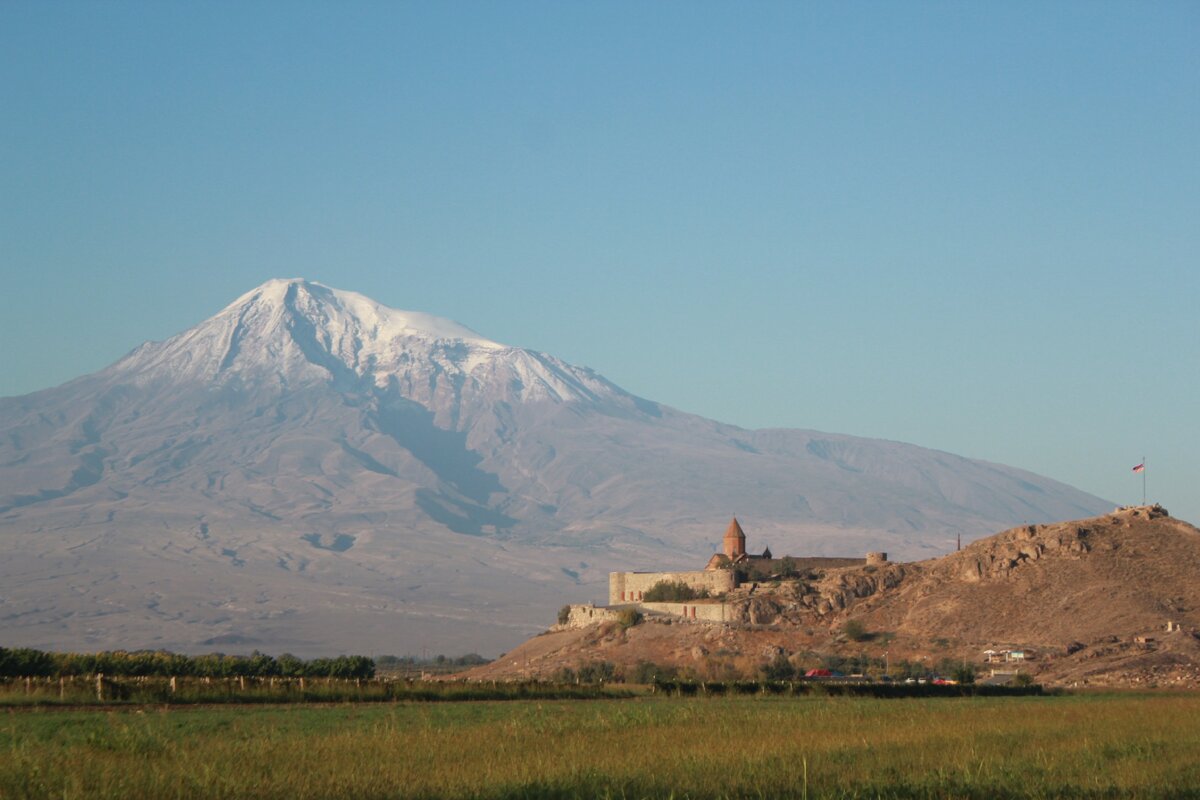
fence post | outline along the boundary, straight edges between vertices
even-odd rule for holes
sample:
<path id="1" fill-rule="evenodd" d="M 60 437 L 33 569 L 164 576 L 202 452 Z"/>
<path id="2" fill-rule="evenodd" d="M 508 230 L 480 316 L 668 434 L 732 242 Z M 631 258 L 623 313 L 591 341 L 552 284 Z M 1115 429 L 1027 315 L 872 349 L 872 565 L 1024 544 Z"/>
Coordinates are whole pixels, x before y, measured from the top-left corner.
<path id="1" fill-rule="evenodd" d="M 302 693 L 305 689 L 305 680 L 303 676 L 301 676 L 299 680 L 299 688 Z"/>
<path id="2" fill-rule="evenodd" d="M 245 676 L 239 676 L 239 685 L 240 691 L 245 692 Z"/>
<path id="3" fill-rule="evenodd" d="M 65 696 L 65 687 L 64 678 L 60 676 L 59 681 L 59 687 L 60 689 L 59 696 L 62 700 Z"/>
<path id="4" fill-rule="evenodd" d="M 101 702 L 104 700 L 103 693 L 103 681 L 104 677 L 102 673 L 98 673 L 96 676 L 96 688 L 97 700 Z"/>
<path id="5" fill-rule="evenodd" d="M 170 681 L 170 691 L 173 696 L 177 692 L 177 683 L 176 676 L 171 676 Z"/>

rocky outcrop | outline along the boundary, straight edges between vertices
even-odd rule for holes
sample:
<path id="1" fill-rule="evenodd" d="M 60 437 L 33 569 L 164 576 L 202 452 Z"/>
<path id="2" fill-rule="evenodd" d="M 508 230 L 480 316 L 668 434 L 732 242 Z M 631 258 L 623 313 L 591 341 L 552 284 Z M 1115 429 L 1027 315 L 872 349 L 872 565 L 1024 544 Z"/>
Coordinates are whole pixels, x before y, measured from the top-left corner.
<path id="1" fill-rule="evenodd" d="M 900 565 L 892 565 L 884 569 L 870 567 L 859 570 L 846 570 L 834 578 L 822 590 L 822 600 L 828 604 L 833 611 L 844 610 L 857 600 L 870 597 L 886 589 L 892 589 L 900 585 L 905 575 L 905 568 Z"/>
<path id="2" fill-rule="evenodd" d="M 1087 554 L 1091 549 L 1088 539 L 1092 529 L 1084 525 L 1061 530 L 1061 526 L 1054 526 L 1048 530 L 1048 526 L 1031 525 L 1016 530 L 1010 540 L 978 546 L 969 549 L 978 552 L 966 557 L 964 565 L 959 575 L 964 580 L 970 582 L 1009 577 L 1012 572 L 1025 564 L 1036 562 L 1045 556 L 1079 558 Z"/>

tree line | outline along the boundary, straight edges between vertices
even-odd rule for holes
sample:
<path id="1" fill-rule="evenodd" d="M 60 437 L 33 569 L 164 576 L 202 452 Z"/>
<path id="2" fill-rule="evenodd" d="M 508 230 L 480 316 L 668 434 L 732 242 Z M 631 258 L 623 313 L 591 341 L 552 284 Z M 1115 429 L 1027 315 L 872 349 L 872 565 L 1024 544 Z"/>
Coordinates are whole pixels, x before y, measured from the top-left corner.
<path id="1" fill-rule="evenodd" d="M 486 664 L 492 661 L 476 653 L 469 653 L 462 656 L 453 657 L 440 654 L 430 657 L 403 656 L 387 655 L 378 656 L 375 660 L 376 667 L 381 670 L 400 670 L 429 667 L 438 668 L 467 667 Z"/>
<path id="2" fill-rule="evenodd" d="M 370 657 L 351 655 L 305 660 L 288 653 L 275 657 L 257 652 L 247 656 L 216 653 L 192 656 L 163 651 L 111 651 L 95 653 L 56 653 L 27 648 L 0 648 L 0 677 L 61 677 L 96 674 L 131 677 L 287 677 L 372 678 L 375 674 L 375 663 Z"/>

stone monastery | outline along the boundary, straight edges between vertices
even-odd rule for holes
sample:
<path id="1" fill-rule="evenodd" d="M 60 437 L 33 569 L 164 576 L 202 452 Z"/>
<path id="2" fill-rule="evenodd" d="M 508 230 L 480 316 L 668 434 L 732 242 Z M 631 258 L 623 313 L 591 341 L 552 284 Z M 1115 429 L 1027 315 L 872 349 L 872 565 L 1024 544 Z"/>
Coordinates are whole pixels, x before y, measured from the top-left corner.
<path id="1" fill-rule="evenodd" d="M 726 596 L 747 582 L 752 584 L 790 569 L 798 571 L 887 563 L 887 554 L 880 552 L 867 553 L 865 558 L 809 557 L 791 557 L 775 558 L 768 547 L 759 556 L 746 552 L 746 535 L 735 516 L 724 533 L 722 553 L 714 553 L 703 570 L 668 572 L 610 572 L 608 605 L 604 607 L 589 605 L 574 605 L 569 607 L 568 626 L 586 625 L 615 617 L 623 609 L 632 607 L 645 612 L 713 622 L 733 622 L 730 608 L 724 601 Z M 697 599 L 684 601 L 645 600 L 644 596 L 651 588 L 660 583 L 683 584 L 697 594 Z"/>

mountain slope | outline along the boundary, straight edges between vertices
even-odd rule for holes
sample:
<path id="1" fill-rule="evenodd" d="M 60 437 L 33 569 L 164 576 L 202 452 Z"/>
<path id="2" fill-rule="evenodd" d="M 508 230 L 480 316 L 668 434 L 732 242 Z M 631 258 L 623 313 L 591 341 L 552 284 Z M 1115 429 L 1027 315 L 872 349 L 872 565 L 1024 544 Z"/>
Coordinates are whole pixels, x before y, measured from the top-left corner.
<path id="1" fill-rule="evenodd" d="M 546 612 L 583 589 L 600 598 L 609 569 L 688 565 L 714 551 L 721 521 L 736 511 L 776 551 L 838 555 L 879 548 L 911 556 L 945 551 L 960 531 L 966 540 L 1010 524 L 1079 517 L 1111 506 L 1098 499 L 1031 473 L 902 444 L 806 431 L 749 431 L 689 415 L 632 395 L 595 373 L 544 354 L 493 342 L 450 320 L 387 308 L 362 296 L 301 280 L 275 280 L 248 292 L 217 315 L 162 343 L 146 343 L 101 372 L 25 397 L 0 399 L 0 537 L 9 556 L 1 565 L 0 632 L 11 642 L 53 646 L 168 646 L 190 650 L 225 642 L 310 653 L 378 647 L 380 651 L 502 649 L 538 627 Z"/>

